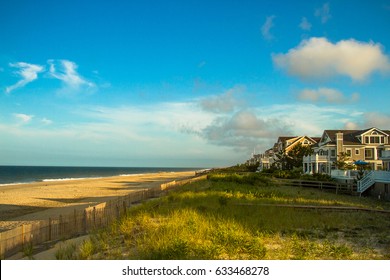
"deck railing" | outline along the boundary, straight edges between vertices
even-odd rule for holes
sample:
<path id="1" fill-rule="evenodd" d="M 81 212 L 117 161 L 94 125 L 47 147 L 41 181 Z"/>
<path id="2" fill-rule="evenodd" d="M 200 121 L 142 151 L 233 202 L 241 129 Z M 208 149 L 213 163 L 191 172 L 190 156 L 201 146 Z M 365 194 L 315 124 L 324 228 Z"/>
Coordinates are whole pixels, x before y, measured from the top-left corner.
<path id="1" fill-rule="evenodd" d="M 372 186 L 374 184 L 377 182 L 390 182 L 390 172 L 388 171 L 368 171 L 370 172 L 366 173 L 362 179 L 358 181 L 358 193 L 362 193 Z"/>

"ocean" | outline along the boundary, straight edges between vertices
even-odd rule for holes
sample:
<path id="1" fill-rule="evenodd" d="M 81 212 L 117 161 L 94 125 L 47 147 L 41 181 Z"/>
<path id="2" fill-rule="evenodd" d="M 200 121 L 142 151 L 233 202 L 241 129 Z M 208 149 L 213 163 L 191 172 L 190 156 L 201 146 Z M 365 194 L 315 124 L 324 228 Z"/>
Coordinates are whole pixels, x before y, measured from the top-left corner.
<path id="1" fill-rule="evenodd" d="M 86 178 L 99 178 L 115 176 L 122 176 L 148 173 L 169 172 L 175 172 L 196 170 L 199 168 L 175 168 L 153 167 L 69 167 L 25 166 L 0 166 L 0 186 L 12 184 L 19 184 L 35 182 L 70 180 L 74 180 Z"/>

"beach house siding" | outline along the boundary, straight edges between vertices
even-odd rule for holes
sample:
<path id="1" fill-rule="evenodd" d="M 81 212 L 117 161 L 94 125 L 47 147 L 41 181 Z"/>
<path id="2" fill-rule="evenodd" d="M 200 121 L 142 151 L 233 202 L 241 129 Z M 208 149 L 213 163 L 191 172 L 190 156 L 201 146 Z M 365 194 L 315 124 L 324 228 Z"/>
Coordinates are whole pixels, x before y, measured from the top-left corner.
<path id="1" fill-rule="evenodd" d="M 336 157 L 342 153 L 346 153 L 348 157 L 347 163 L 353 163 L 354 161 L 361 160 L 369 163 L 372 170 L 379 170 L 384 169 L 384 162 L 381 157 L 386 151 L 390 150 L 390 143 L 389 139 L 390 131 L 386 130 L 381 130 L 377 128 L 370 128 L 363 130 L 325 130 L 317 146 L 315 146 L 313 155 L 304 158 L 303 164 L 304 172 L 309 173 L 325 173 L 330 174 L 331 170 L 335 168 L 335 163 L 338 158 Z"/>

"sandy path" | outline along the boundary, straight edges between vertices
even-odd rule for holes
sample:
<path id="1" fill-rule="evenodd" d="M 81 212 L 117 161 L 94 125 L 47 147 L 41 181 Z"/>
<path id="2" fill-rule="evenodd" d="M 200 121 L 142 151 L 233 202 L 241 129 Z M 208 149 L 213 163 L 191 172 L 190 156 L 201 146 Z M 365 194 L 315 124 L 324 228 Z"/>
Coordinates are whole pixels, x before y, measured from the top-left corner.
<path id="1" fill-rule="evenodd" d="M 125 195 L 133 191 L 158 186 L 162 183 L 194 176 L 194 172 L 167 172 L 127 176 L 112 177 L 97 179 L 89 179 L 49 182 L 40 182 L 28 184 L 3 186 L 0 187 L 0 231 L 2 231 L 16 227 L 20 225 L 33 222 L 57 217 L 61 214 L 71 213 L 75 209 L 83 209 L 114 198 Z"/>

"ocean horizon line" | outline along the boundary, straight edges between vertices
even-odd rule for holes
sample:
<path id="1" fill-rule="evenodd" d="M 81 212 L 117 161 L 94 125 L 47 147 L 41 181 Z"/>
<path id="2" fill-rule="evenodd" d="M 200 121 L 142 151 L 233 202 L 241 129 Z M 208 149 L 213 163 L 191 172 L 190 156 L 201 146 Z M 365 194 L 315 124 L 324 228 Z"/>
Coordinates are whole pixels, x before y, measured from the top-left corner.
<path id="1" fill-rule="evenodd" d="M 204 168 L 186 167 L 108 167 L 68 166 L 28 166 L 0 165 L 0 186 L 14 185 L 19 184 L 26 184 L 40 182 L 48 182 L 72 180 L 95 179 L 119 176 L 133 176 L 151 173 L 170 172 L 193 171 L 200 170 Z"/>

